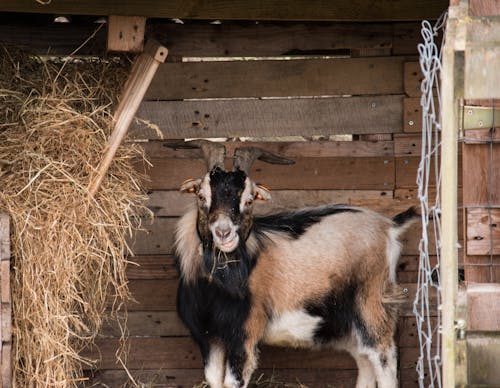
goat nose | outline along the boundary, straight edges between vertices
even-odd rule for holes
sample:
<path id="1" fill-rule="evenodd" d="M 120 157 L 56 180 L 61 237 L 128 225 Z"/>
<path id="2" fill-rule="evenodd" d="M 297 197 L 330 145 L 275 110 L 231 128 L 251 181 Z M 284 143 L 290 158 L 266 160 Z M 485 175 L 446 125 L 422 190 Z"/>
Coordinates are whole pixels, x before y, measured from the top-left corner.
<path id="1" fill-rule="evenodd" d="M 216 235 L 220 238 L 223 239 L 227 238 L 230 234 L 231 233 L 231 229 L 229 228 L 223 228 L 225 229 L 220 228 L 216 228 L 215 233 L 216 231 Z"/>

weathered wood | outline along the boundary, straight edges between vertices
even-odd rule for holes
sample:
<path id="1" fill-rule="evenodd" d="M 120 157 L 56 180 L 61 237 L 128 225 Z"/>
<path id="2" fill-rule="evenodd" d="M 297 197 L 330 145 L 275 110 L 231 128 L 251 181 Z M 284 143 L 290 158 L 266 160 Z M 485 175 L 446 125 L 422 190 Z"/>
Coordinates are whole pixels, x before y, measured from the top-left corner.
<path id="1" fill-rule="evenodd" d="M 477 99 L 498 98 L 500 95 L 496 86 L 500 84 L 500 73 L 498 70 L 500 67 L 500 47 L 498 44 L 498 37 L 500 33 L 500 22 L 494 18 L 475 18 L 469 23 L 467 29 L 467 44 L 465 48 L 464 96 L 466 99 Z"/>
<path id="2" fill-rule="evenodd" d="M 10 223 L 9 216 L 4 213 L 0 213 L 0 261 L 6 261 L 10 260 L 11 251 L 10 250 Z"/>
<path id="3" fill-rule="evenodd" d="M 267 164 L 258 160 L 254 165 L 250 175 L 254 181 L 264 184 L 272 190 L 279 189 L 336 189 L 383 190 L 392 190 L 394 183 L 394 158 L 297 158 L 294 165 L 287 166 Z M 206 172 L 205 162 L 201 159 L 185 160 L 170 158 L 151 158 L 153 166 L 148 172 L 151 181 L 146 183 L 148 188 L 152 190 L 167 190 L 178 189 L 185 179 L 203 176 Z"/>
<path id="4" fill-rule="evenodd" d="M 221 24 L 211 24 L 205 21 L 191 21 L 184 24 L 178 24 L 158 19 L 149 19 L 146 28 L 146 35 L 155 37 L 169 48 L 169 56 L 166 61 L 180 60 L 184 57 L 257 57 L 291 55 L 336 55 L 345 50 L 360 48 L 385 48 L 390 49 L 393 44 L 392 25 L 385 23 L 280 23 L 262 22 L 258 23 L 225 21 Z M 33 13 L 28 21 L 25 14 L 22 18 L 4 18 L 0 24 L 0 39 L 4 44 L 24 47 L 36 54 L 70 54 L 95 31 L 96 27 L 94 22 L 54 23 L 42 15 L 33 21 Z M 106 51 L 106 30 L 102 29 L 86 45 L 79 50 L 79 54 L 89 54 L 100 55 Z M 420 23 L 401 23 L 419 27 Z M 416 54 L 416 50 L 397 54 Z M 400 36 L 395 36 L 396 41 Z"/>
<path id="5" fill-rule="evenodd" d="M 411 156 L 407 157 L 396 157 L 395 163 L 396 175 L 396 189 L 405 188 L 417 187 L 416 180 L 418 167 L 420 162 L 420 157 L 414 157 Z M 433 170 L 430 175 L 430 179 L 429 183 L 430 187 L 435 185 L 435 175 Z M 462 158 L 459 158 L 458 163 L 459 172 L 461 170 L 462 162 Z M 462 177 L 459 175 L 458 180 L 459 187 L 463 186 L 462 185 Z M 465 196 L 464 199 L 465 202 Z"/>
<path id="6" fill-rule="evenodd" d="M 157 217 L 152 225 L 144 225 L 148 232 L 138 232 L 135 241 L 130 243 L 133 252 L 137 255 L 157 255 L 172 254 L 172 248 L 174 240 L 174 233 L 177 220 L 176 218 Z M 413 255 L 418 253 L 418 247 L 421 236 L 420 226 L 415 225 L 412 230 L 404 235 L 401 240 L 403 244 L 403 254 L 408 255 Z M 434 235 L 431 227 L 429 227 L 429 250 L 430 254 L 435 254 L 435 248 Z M 387 212 L 391 211 L 390 206 L 386 206 Z"/>
<path id="7" fill-rule="evenodd" d="M 382 134 L 363 134 L 359 135 L 359 140 L 361 141 L 372 142 L 387 141 L 391 141 L 393 137 L 393 133 L 386 133 Z"/>
<path id="8" fill-rule="evenodd" d="M 500 16 L 500 4 L 498 1 L 484 0 L 469 0 L 469 11 L 472 16 Z"/>
<path id="9" fill-rule="evenodd" d="M 422 108 L 420 104 L 420 97 L 408 97 L 404 99 L 404 116 L 403 120 L 404 128 L 404 132 L 409 132 L 411 133 L 416 132 L 421 133 L 422 129 Z M 413 87 L 417 87 L 414 84 Z"/>
<path id="10" fill-rule="evenodd" d="M 500 255 L 490 257 L 489 255 L 483 255 L 479 256 L 471 255 L 464 255 L 464 276 L 465 280 L 468 284 L 473 283 L 483 283 L 500 282 Z"/>
<path id="11" fill-rule="evenodd" d="M 468 284 L 466 291 L 467 301 L 467 331 L 500 331 L 500 284 Z"/>
<path id="12" fill-rule="evenodd" d="M 138 279 L 173 279 L 177 278 L 177 271 L 175 267 L 174 259 L 172 256 L 158 255 L 144 255 L 131 257 L 128 259 L 135 264 L 127 265 L 127 277 L 129 280 Z"/>
<path id="13" fill-rule="evenodd" d="M 485 145 L 491 141 L 496 142 L 500 142 L 500 128 L 496 128 L 495 131 L 492 131 L 491 128 L 484 128 L 480 129 L 475 129 L 465 130 L 464 136 L 463 140 L 465 144 L 469 145 L 470 144 L 481 144 Z"/>
<path id="14" fill-rule="evenodd" d="M 499 335 L 482 333 L 475 335 L 468 334 L 467 339 L 467 351 L 469 375 L 469 383 L 472 386 L 497 386 L 500 381 L 500 353 L 500 339 Z"/>
<path id="15" fill-rule="evenodd" d="M 128 334 L 132 337 L 167 337 L 188 336 L 189 332 L 185 327 L 178 316 L 176 311 L 129 311 L 126 323 L 128 330 Z M 417 334 L 416 321 L 414 316 L 402 316 L 399 321 L 398 326 L 398 334 L 396 338 L 399 347 L 418 347 L 418 338 Z M 121 332 L 117 322 L 113 321 L 105 322 L 98 335 L 103 338 L 120 338 Z M 437 310 L 432 310 L 433 316 L 437 316 Z M 119 321 L 124 324 L 124 318 Z"/>
<path id="16" fill-rule="evenodd" d="M 489 144 L 469 144 L 463 145 L 462 150 L 463 167 L 462 172 L 464 185 L 463 188 L 463 202 L 464 206 L 483 206 L 489 203 L 491 205 L 500 205 L 500 169 L 497 167 L 500 166 L 500 142 L 492 145 L 491 150 Z"/>
<path id="17" fill-rule="evenodd" d="M 264 202 L 255 202 L 254 214 L 268 214 L 274 212 L 332 203 L 343 203 L 363 206 L 366 202 L 372 208 L 388 207 L 394 204 L 391 191 L 365 190 L 273 190 L 271 193 L 271 200 Z M 194 196 L 181 193 L 178 191 L 151 191 L 149 195 L 146 205 L 157 217 L 174 216 L 182 216 L 188 208 L 196 202 Z M 386 199 L 388 200 L 378 206 L 377 201 Z"/>
<path id="18" fill-rule="evenodd" d="M 129 340 L 132 351 L 128 354 L 127 367 L 131 369 L 199 369 L 202 365 L 201 355 L 195 343 L 189 337 L 151 338 L 140 338 L 136 337 Z M 356 365 L 353 359 L 346 353 L 327 349 L 318 351 L 264 346 L 261 352 L 259 365 L 264 369 L 317 369 L 356 370 Z M 115 353 L 120 340 L 112 338 L 104 338 L 95 341 L 100 353 L 96 349 L 83 351 L 83 355 L 94 359 L 102 358 L 98 364 L 99 369 L 120 369 L 122 365 L 116 364 Z M 404 347 L 400 349 L 400 368 L 410 368 L 414 366 L 418 357 L 418 348 Z"/>
<path id="19" fill-rule="evenodd" d="M 128 303 L 128 311 L 150 311 L 154 312 L 163 311 L 175 311 L 176 303 L 177 279 L 160 279 L 148 280 L 130 280 L 129 285 L 129 289 L 135 300 Z"/>
<path id="20" fill-rule="evenodd" d="M 145 17 L 131 16 L 124 16 L 110 15 L 108 18 L 108 36 L 107 47 L 108 51 L 128 52 L 137 53 L 142 52 L 144 45 L 144 38 L 146 19 Z"/>
<path id="21" fill-rule="evenodd" d="M 500 209 L 468 208 L 467 211 L 467 248 L 466 250 L 468 255 L 500 255 Z"/>
<path id="22" fill-rule="evenodd" d="M 126 135 L 131 123 L 148 87 L 152 80 L 160 63 L 166 59 L 168 50 L 155 41 L 149 41 L 144 51 L 135 61 L 124 88 L 122 97 L 113 116 L 113 130 L 107 142 L 102 159 L 99 162 L 96 175 L 93 178 L 89 187 L 89 197 L 93 198 L 97 192 L 112 162 L 116 152 Z"/>
<path id="23" fill-rule="evenodd" d="M 288 384 L 285 386 L 320 388 L 332 388 L 332 383 L 336 387 L 351 387 L 355 385 L 358 370 L 316 369 L 259 369 L 252 375 L 256 385 L 272 384 Z M 128 371 L 139 384 L 167 387 L 189 387 L 196 386 L 204 380 L 203 369 L 167 369 L 163 368 L 159 370 L 132 370 Z M 88 374 L 91 378 L 88 385 L 109 386 L 125 386 L 130 382 L 126 371 L 121 370 L 99 370 Z M 400 369 L 400 386 L 406 388 L 419 388 L 418 377 L 414 367 L 410 368 Z M 424 381 L 426 387 L 430 383 L 427 377 Z"/>
<path id="24" fill-rule="evenodd" d="M 208 2 L 194 1 L 187 5 L 182 1 L 151 1 L 130 0 L 123 2 L 116 0 L 103 2 L 96 0 L 87 0 L 85 7 L 70 0 L 60 0 L 56 2 L 42 3 L 32 2 L 28 0 L 4 0 L 1 6 L 0 11 L 56 14 L 117 15 L 140 16 L 161 18 L 234 20 L 238 19 L 257 20 L 292 20 L 339 21 L 418 21 L 424 19 L 437 19 L 447 6 L 447 0 L 422 0 L 417 3 L 411 0 L 400 0 L 396 2 L 383 2 L 374 7 L 364 7 L 350 1 L 337 1 L 334 6 L 329 0 L 295 0 L 291 1 L 275 0 L 259 3 L 237 0 L 229 2 L 222 0 Z"/>
<path id="25" fill-rule="evenodd" d="M 394 28 L 393 43 L 392 51 L 393 55 L 418 55 L 417 45 L 423 42 L 421 31 L 421 23 L 395 23 L 393 27 Z"/>
<path id="26" fill-rule="evenodd" d="M 383 57 L 381 58 L 345 58 L 323 59 L 245 61 L 186 62 L 166 63 L 160 67 L 146 95 L 145 100 L 178 100 L 183 99 L 257 97 L 319 96 L 334 95 L 354 95 L 403 94 L 403 69 L 404 57 Z"/>
<path id="27" fill-rule="evenodd" d="M 285 142 L 278 141 L 262 142 L 226 142 L 222 143 L 226 148 L 226 156 L 231 159 L 236 148 L 243 147 L 258 147 L 287 158 L 314 157 L 363 157 L 392 156 L 394 145 L 392 141 L 383 140 L 385 141 L 311 141 Z M 147 158 L 168 158 L 193 159 L 204 158 L 201 149 L 174 149 L 166 145 L 170 144 L 174 144 L 178 141 L 150 141 L 142 143 L 138 143 L 144 148 Z"/>
<path id="28" fill-rule="evenodd" d="M 410 97 L 420 97 L 421 93 L 421 86 L 420 86 L 423 76 L 421 72 L 420 66 L 418 62 L 406 62 L 404 65 L 404 89 L 406 94 Z"/>
<path id="29" fill-rule="evenodd" d="M 401 132 L 403 104 L 402 97 L 398 95 L 382 96 L 338 98 L 269 99 L 177 101 L 143 102 L 136 117 L 152 124 L 148 125 L 139 121 L 131 130 L 131 137 L 137 139 L 159 139 L 159 131 L 164 138 L 221 137 L 238 137 L 245 136 L 252 137 L 296 135 L 302 136 L 338 134 L 389 133 Z"/>
<path id="30" fill-rule="evenodd" d="M 188 330 L 181 321 L 176 311 L 130 311 L 127 316 L 126 325 L 129 335 L 133 337 L 156 337 L 179 336 L 189 336 Z M 106 321 L 99 332 L 99 337 L 113 337 L 120 338 L 121 332 L 117 321 Z M 125 325 L 125 319 L 121 317 L 120 323 Z"/>
<path id="31" fill-rule="evenodd" d="M 403 157 L 408 156 L 417 156 L 421 154 L 422 140 L 422 134 L 398 134 L 394 136 L 394 152 L 395 156 Z"/>

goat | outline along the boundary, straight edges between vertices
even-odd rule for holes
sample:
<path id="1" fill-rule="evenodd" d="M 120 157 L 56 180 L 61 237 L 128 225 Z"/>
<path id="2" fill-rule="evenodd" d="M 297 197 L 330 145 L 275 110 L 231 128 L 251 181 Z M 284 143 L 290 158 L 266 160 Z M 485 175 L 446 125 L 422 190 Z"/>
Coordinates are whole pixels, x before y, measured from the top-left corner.
<path id="1" fill-rule="evenodd" d="M 246 388 L 257 365 L 259 344 L 312 348 L 331 346 L 349 351 L 359 367 L 356 387 L 397 387 L 397 363 L 394 337 L 399 305 L 404 295 L 394 278 L 401 247 L 398 238 L 417 216 L 413 207 L 391 219 L 362 208 L 344 205 L 330 205 L 258 217 L 252 217 L 253 201 L 270 199 L 269 190 L 253 182 L 248 175 L 252 164 L 257 158 L 270 163 L 290 164 L 294 162 L 257 148 L 239 148 L 235 150 L 232 171 L 224 170 L 225 146 L 201 140 L 185 143 L 184 147 L 200 147 L 204 152 L 208 171 L 203 178 L 184 181 L 180 191 L 198 195 L 197 205 L 180 218 L 176 232 L 176 254 L 180 276 L 177 298 L 177 311 L 200 348 L 204 363 L 206 380 L 212 388 Z"/>

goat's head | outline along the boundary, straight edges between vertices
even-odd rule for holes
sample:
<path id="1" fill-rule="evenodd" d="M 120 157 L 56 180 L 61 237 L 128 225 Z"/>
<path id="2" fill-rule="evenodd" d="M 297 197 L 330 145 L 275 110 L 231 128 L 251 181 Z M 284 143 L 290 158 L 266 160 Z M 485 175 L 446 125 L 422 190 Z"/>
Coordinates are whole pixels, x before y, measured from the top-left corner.
<path id="1" fill-rule="evenodd" d="M 197 194 L 198 200 L 198 217 L 197 226 L 199 235 L 205 243 L 211 242 L 222 252 L 233 252 L 238 246 L 240 242 L 247 240 L 252 224 L 252 216 L 253 204 L 255 200 L 270 200 L 269 190 L 263 186 L 255 183 L 249 177 L 250 168 L 256 159 L 275 164 L 290 164 L 295 162 L 254 147 L 236 148 L 233 159 L 233 168 L 230 172 L 224 169 L 225 148 L 222 144 L 201 140 L 196 140 L 184 143 L 184 147 L 195 148 L 201 148 L 207 164 L 207 172 L 202 178 L 186 180 L 181 187 L 181 192 Z"/>

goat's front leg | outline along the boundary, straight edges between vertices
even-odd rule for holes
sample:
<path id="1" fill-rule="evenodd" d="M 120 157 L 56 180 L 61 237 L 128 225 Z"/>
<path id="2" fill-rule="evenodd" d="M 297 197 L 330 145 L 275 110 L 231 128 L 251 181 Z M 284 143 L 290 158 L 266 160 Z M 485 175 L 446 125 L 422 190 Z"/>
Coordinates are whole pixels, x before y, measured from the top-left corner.
<path id="1" fill-rule="evenodd" d="M 204 372 L 206 381 L 210 386 L 212 388 L 223 388 L 225 368 L 225 353 L 223 345 L 217 341 L 212 341 L 209 345 L 206 353 L 204 362 L 205 364 Z"/>
<path id="2" fill-rule="evenodd" d="M 257 365 L 257 347 L 246 343 L 243 350 L 239 351 L 228 352 L 228 356 L 226 362 L 226 366 L 224 382 L 224 388 L 246 388 Z"/>

